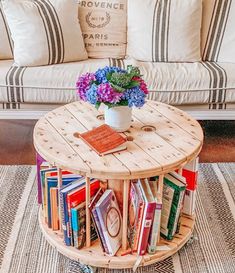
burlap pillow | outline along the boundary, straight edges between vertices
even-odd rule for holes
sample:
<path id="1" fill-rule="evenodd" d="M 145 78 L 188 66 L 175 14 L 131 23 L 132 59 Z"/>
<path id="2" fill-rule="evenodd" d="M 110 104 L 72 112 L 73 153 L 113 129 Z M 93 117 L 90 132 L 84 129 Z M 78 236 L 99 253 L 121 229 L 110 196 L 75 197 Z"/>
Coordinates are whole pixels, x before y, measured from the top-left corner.
<path id="1" fill-rule="evenodd" d="M 121 58 L 125 57 L 126 49 L 126 31 L 127 9 L 127 0 L 85 0 L 83 1 L 79 1 L 79 10 L 78 14 L 87 52 L 89 57 L 94 58 Z"/>
<path id="2" fill-rule="evenodd" d="M 14 43 L 14 59 L 17 66 L 36 66 L 54 64 L 83 60 L 87 58 L 87 53 L 85 49 L 84 43 L 80 27 L 78 24 L 77 13 L 77 4 L 75 1 L 63 0 L 33 0 L 6 0 L 2 2 L 5 15 L 7 19 Z"/>
<path id="3" fill-rule="evenodd" d="M 5 16 L 2 9 L 2 5 L 0 1 L 0 59 L 12 59 L 13 57 L 12 53 L 13 47 L 9 29 L 7 24 Z"/>
<path id="4" fill-rule="evenodd" d="M 207 61 L 224 62 L 235 62 L 235 5 L 235 1 L 229 0 L 203 0 L 203 6 L 202 29 L 202 52 L 203 60 Z"/>
<path id="5" fill-rule="evenodd" d="M 128 21 L 127 30 L 128 44 L 127 51 L 128 55 L 138 60 L 144 61 L 163 62 L 192 62 L 201 60 L 200 43 L 200 34 L 202 10 L 202 4 L 201 0 L 128 0 Z"/>

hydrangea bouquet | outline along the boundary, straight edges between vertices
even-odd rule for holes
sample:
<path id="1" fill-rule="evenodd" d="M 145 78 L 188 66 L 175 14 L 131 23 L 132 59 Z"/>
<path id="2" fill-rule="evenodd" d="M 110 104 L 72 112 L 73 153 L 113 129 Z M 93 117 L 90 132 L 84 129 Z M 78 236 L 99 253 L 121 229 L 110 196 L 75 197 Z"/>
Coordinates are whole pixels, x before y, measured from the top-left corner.
<path id="1" fill-rule="evenodd" d="M 127 66 L 127 71 L 117 67 L 110 67 L 106 66 L 105 68 L 99 69 L 94 73 L 87 73 L 80 76 L 76 84 L 77 89 L 77 93 L 81 100 L 86 101 L 94 105 L 98 108 L 102 102 L 110 108 L 117 106 L 141 107 L 144 105 L 146 96 L 148 93 L 147 85 L 141 77 L 139 68 L 131 66 Z"/>

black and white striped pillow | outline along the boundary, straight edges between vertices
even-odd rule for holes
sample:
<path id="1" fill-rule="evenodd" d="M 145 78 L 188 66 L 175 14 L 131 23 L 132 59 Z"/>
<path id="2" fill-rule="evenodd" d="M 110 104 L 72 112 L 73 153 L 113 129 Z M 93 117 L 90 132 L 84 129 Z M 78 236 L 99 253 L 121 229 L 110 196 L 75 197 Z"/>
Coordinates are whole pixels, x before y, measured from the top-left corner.
<path id="1" fill-rule="evenodd" d="M 144 61 L 163 62 L 192 62 L 201 60 L 200 41 L 200 35 L 202 11 L 202 0 L 129 0 L 128 5 L 127 50 L 128 55 L 138 60 Z"/>
<path id="2" fill-rule="evenodd" d="M 231 0 L 203 0 L 203 6 L 202 33 L 202 50 L 203 60 L 207 61 L 224 62 L 235 62 L 235 5 L 235 1 Z"/>
<path id="3" fill-rule="evenodd" d="M 3 3 L 3 8 L 7 19 L 14 43 L 14 56 L 15 64 L 19 66 L 34 66 L 56 64 L 73 61 L 83 60 L 87 58 L 87 53 L 85 49 L 84 43 L 80 27 L 77 17 L 77 5 L 76 1 L 68 0 L 37 0 L 33 1 L 29 0 L 5 0 Z"/>
<path id="4" fill-rule="evenodd" d="M 6 20 L 5 16 L 2 9 L 2 5 L 0 1 L 0 60 L 5 59 L 12 59 L 13 57 L 13 47 L 12 40 L 10 34 L 10 33 Z"/>

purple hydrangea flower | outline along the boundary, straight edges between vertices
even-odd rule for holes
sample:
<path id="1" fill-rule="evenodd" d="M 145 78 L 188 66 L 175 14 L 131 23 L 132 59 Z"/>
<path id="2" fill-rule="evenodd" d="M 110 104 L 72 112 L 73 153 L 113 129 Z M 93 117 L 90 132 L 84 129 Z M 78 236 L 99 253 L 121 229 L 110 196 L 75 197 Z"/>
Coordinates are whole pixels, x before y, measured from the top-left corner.
<path id="1" fill-rule="evenodd" d="M 118 67 L 109 67 L 107 66 L 101 69 L 98 69 L 95 74 L 96 79 L 98 82 L 99 83 L 107 83 L 108 81 L 106 77 L 107 75 L 107 73 L 114 72 L 123 72 L 123 73 L 126 71 Z"/>
<path id="2" fill-rule="evenodd" d="M 96 104 L 98 100 L 97 87 L 95 84 L 91 84 L 93 85 L 87 90 L 86 95 L 86 101 L 90 102 L 90 103 L 95 105 Z"/>
<path id="3" fill-rule="evenodd" d="M 127 100 L 128 102 L 128 106 L 131 107 L 133 106 L 138 107 L 142 107 L 144 105 L 145 101 L 146 94 L 139 88 L 141 87 L 135 87 L 131 89 L 128 89 L 123 93 L 122 100 Z"/>
<path id="4" fill-rule="evenodd" d="M 82 100 L 87 101 L 87 97 L 86 94 L 87 90 L 91 87 L 92 82 L 96 80 L 95 74 L 93 73 L 88 73 L 81 75 L 78 80 L 76 84 L 77 89 L 77 93 Z"/>
<path id="5" fill-rule="evenodd" d="M 99 101 L 102 102 L 115 103 L 119 102 L 122 95 L 122 93 L 119 93 L 114 90 L 110 85 L 109 83 L 103 83 L 99 85 L 97 90 L 98 96 Z"/>

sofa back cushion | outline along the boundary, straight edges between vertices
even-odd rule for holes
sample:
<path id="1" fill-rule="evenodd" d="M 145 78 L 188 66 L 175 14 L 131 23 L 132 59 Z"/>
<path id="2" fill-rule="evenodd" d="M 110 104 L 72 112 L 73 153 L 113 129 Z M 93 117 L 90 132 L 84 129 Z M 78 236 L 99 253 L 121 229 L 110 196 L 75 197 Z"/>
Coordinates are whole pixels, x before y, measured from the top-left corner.
<path id="1" fill-rule="evenodd" d="M 78 1 L 79 5 L 79 10 L 78 14 L 85 43 L 86 49 L 90 58 L 124 58 L 126 53 L 126 40 L 127 0 L 81 0 L 83 1 Z"/>
<path id="2" fill-rule="evenodd" d="M 14 43 L 14 59 L 17 66 L 34 66 L 54 64 L 73 61 L 83 60 L 87 58 L 87 54 L 82 36 L 81 30 L 78 25 L 77 12 L 77 4 L 75 1 L 61 0 L 37 0 L 33 1 L 29 0 L 4 0 L 3 5 L 4 11 L 7 19 Z"/>
<path id="3" fill-rule="evenodd" d="M 12 41 L 10 33 L 6 20 L 5 16 L 3 11 L 1 1 L 0 4 L 0 59 L 12 59 L 13 57 L 12 50 Z"/>
<path id="4" fill-rule="evenodd" d="M 203 0 L 203 7 L 202 30 L 202 52 L 203 60 L 207 61 L 224 62 L 235 62 L 235 1 L 229 0 Z"/>
<path id="5" fill-rule="evenodd" d="M 128 55 L 138 60 L 144 61 L 165 62 L 191 62 L 201 60 L 200 43 L 200 36 L 202 9 L 202 0 L 128 0 L 128 23 L 127 27 L 128 31 L 127 36 L 128 43 L 127 51 Z"/>

